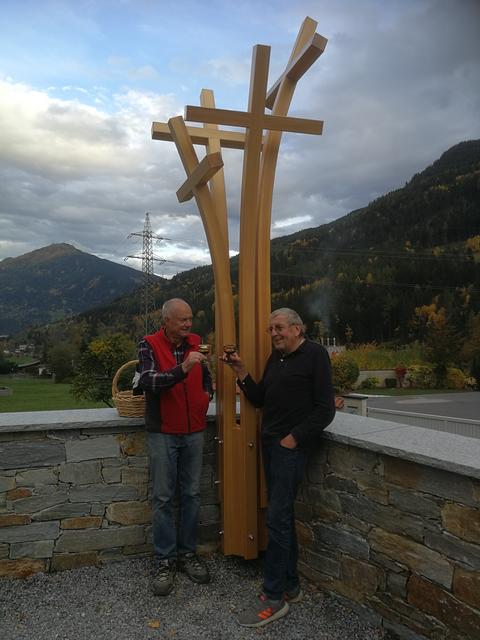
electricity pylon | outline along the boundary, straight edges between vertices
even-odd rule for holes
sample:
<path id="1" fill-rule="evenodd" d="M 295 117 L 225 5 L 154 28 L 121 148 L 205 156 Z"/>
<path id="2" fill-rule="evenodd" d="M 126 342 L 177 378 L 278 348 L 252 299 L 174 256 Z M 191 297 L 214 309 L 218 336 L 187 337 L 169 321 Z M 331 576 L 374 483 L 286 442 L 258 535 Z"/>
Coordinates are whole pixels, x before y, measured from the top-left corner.
<path id="1" fill-rule="evenodd" d="M 171 261 L 155 256 L 153 250 L 153 241 L 168 240 L 153 233 L 151 228 L 149 212 L 146 212 L 144 226 L 142 232 L 133 232 L 128 235 L 128 238 L 137 237 L 141 237 L 143 241 L 142 254 L 138 255 L 128 255 L 124 260 L 133 259 L 142 259 L 143 287 L 144 330 L 146 335 L 150 333 L 151 325 L 151 315 L 155 308 L 155 299 L 153 294 L 155 274 L 154 273 L 154 262 L 162 264 Z"/>

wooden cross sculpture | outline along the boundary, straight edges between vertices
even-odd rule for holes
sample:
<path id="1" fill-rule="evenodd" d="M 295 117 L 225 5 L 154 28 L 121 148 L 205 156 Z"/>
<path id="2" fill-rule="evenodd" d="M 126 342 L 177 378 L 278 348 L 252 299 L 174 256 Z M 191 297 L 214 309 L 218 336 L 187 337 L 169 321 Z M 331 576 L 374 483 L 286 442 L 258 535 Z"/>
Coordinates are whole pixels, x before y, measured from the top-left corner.
<path id="1" fill-rule="evenodd" d="M 239 351 L 249 371 L 259 379 L 271 348 L 266 329 L 270 312 L 270 238 L 271 212 L 275 172 L 282 131 L 321 135 L 323 121 L 286 117 L 297 82 L 324 51 L 327 40 L 316 33 L 317 22 L 307 17 L 301 26 L 285 71 L 268 92 L 267 88 L 270 47 L 258 44 L 253 50 L 248 112 L 215 109 L 213 91 L 201 91 L 200 106 L 185 106 L 185 117 L 171 118 L 167 124 L 154 122 L 152 128 L 152 139 L 174 141 L 188 178 L 176 193 L 180 203 L 195 197 L 205 230 L 211 256 L 215 283 L 215 350 L 217 355 L 222 354 L 224 344 L 237 344 L 233 298 L 230 274 L 227 207 L 221 147 L 244 149 L 240 215 L 239 285 L 238 289 Z M 258 442 L 258 418 L 256 410 L 241 397 L 239 422 L 236 415 L 236 387 L 230 368 L 219 366 L 217 376 L 217 431 L 220 497 L 222 522 L 221 540 L 224 554 L 254 558 L 266 545 L 263 521 L 266 503 Z M 207 154 L 199 163 L 193 144 L 206 146 Z M 218 125 L 244 128 L 245 134 L 219 129 Z M 186 126 L 185 121 L 203 123 L 203 127 Z M 265 107 L 271 110 L 271 115 L 265 114 Z"/>

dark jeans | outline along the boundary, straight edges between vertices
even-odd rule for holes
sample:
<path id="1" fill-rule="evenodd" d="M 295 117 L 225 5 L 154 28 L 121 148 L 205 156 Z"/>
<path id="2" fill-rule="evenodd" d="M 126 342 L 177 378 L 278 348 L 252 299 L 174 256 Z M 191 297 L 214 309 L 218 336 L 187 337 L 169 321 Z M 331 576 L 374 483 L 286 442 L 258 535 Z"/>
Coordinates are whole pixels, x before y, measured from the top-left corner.
<path id="1" fill-rule="evenodd" d="M 203 459 L 203 446 L 204 432 L 181 435 L 174 435 L 149 432 L 148 439 L 152 488 L 153 534 L 154 553 L 157 559 L 170 559 L 189 552 L 195 552 L 197 544 L 197 534 L 200 505 L 200 481 Z M 178 537 L 175 522 L 173 501 L 176 493 L 177 479 L 179 488 L 179 524 Z"/>
<path id="2" fill-rule="evenodd" d="M 264 561 L 264 593 L 268 598 L 276 600 L 283 598 L 284 592 L 297 586 L 299 581 L 297 569 L 298 549 L 295 526 L 294 509 L 294 503 L 298 488 L 303 476 L 305 465 L 306 451 L 298 449 L 286 449 L 276 442 L 272 444 L 266 444 L 262 446 L 265 475 L 267 485 L 268 499 L 267 517 L 268 543 Z"/>

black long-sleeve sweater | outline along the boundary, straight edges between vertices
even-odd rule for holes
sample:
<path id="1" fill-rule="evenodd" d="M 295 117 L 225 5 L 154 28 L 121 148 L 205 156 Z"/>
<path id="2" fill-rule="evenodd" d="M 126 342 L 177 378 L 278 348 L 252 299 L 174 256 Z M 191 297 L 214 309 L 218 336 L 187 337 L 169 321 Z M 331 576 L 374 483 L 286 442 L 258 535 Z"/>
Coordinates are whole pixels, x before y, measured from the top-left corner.
<path id="1" fill-rule="evenodd" d="M 257 383 L 249 375 L 242 381 L 237 382 L 249 401 L 258 408 L 263 407 L 262 430 L 262 441 L 267 442 L 282 438 L 291 433 L 297 442 L 298 447 L 304 448 L 330 424 L 335 414 L 334 393 L 331 378 L 331 369 L 329 355 L 323 346 L 306 339 L 297 349 L 290 354 L 284 355 L 277 351 L 273 352 L 267 362 L 262 380 Z"/>

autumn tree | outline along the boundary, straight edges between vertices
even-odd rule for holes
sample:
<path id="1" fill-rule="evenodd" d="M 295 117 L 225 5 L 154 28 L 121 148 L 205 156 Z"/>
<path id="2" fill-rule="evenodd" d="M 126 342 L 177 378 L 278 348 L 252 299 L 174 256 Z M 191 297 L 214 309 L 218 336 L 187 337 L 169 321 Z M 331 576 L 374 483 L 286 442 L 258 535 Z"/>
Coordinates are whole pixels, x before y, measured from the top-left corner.
<path id="1" fill-rule="evenodd" d="M 115 334 L 111 336 L 95 339 L 89 343 L 86 350 L 80 358 L 78 366 L 78 374 L 73 381 L 72 393 L 76 399 L 86 399 L 97 402 L 103 402 L 109 407 L 113 406 L 111 388 L 113 377 L 121 365 L 134 358 L 135 348 L 134 341 L 122 334 Z"/>

